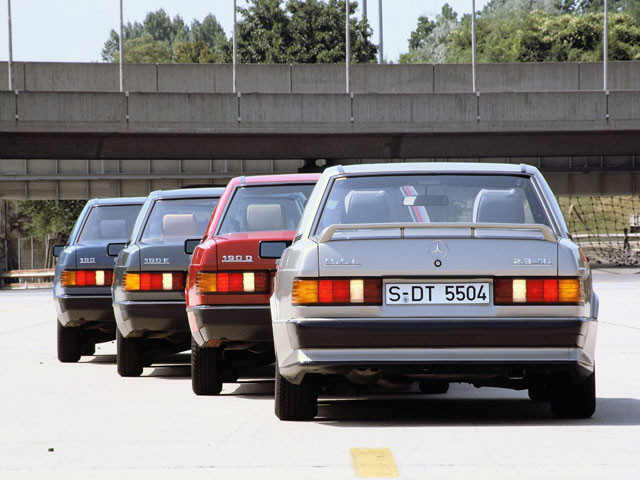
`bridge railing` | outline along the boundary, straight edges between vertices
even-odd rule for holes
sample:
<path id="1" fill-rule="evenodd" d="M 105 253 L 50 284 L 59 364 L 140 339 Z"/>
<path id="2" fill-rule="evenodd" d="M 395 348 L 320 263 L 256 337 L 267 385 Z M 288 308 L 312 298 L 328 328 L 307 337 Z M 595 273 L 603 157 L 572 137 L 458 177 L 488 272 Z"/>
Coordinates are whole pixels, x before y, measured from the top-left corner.
<path id="1" fill-rule="evenodd" d="M 479 92 L 561 91 L 602 90 L 603 80 L 602 64 L 598 62 L 566 63 L 477 64 L 477 88 Z M 354 64 L 351 68 L 350 90 L 354 93 L 460 93 L 472 91 L 471 64 L 404 64 L 400 65 Z M 345 68 L 339 64 L 308 64 L 298 65 L 276 64 L 254 65 L 238 64 L 237 79 L 237 91 L 243 93 L 345 93 Z M 126 64 L 123 90 L 132 92 L 203 93 L 232 93 L 232 64 Z M 64 63 L 14 62 L 14 89 L 22 91 L 63 91 L 119 92 L 119 68 L 117 64 L 99 63 Z M 609 62 L 608 90 L 636 89 L 640 83 L 640 62 Z M 0 62 L 0 89 L 7 90 L 8 62 Z"/>

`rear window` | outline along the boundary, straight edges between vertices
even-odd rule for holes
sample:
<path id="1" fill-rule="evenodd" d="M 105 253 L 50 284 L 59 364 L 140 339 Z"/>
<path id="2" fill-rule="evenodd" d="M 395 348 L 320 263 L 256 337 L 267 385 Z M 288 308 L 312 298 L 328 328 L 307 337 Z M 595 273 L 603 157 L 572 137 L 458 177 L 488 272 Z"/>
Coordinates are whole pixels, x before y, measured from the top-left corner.
<path id="1" fill-rule="evenodd" d="M 502 175 L 413 175 L 346 177 L 336 179 L 322 210 L 316 233 L 333 224 L 406 223 L 436 222 L 457 223 L 540 223 L 550 226 L 549 220 L 529 177 Z"/>
<path id="2" fill-rule="evenodd" d="M 313 184 L 243 186 L 236 188 L 217 235 L 242 232 L 265 231 L 295 230 L 298 224 L 307 201 L 313 189 Z"/>
<path id="3" fill-rule="evenodd" d="M 146 244 L 175 244 L 182 243 L 188 238 L 198 238 L 202 237 L 218 200 L 217 198 L 182 198 L 180 199 L 168 199 L 158 200 L 154 203 L 151 213 L 143 231 L 140 242 Z"/>
<path id="4" fill-rule="evenodd" d="M 107 241 L 120 242 L 126 242 L 135 222 L 137 216 L 142 205 L 102 205 L 91 208 L 79 237 L 77 243 L 90 243 Z"/>

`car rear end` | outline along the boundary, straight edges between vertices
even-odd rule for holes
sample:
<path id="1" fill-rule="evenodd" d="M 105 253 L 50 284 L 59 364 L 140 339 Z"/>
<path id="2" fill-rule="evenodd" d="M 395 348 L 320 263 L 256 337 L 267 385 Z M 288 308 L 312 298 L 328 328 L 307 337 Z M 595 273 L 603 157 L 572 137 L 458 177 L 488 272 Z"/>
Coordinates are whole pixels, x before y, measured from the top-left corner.
<path id="1" fill-rule="evenodd" d="M 286 381 L 301 386 L 307 374 L 338 375 L 353 383 L 406 387 L 417 381 L 425 392 L 452 382 L 530 390 L 533 395 L 560 391 L 567 385 L 579 385 L 594 375 L 597 298 L 593 292 L 588 266 L 578 247 L 567 236 L 561 214 L 537 170 L 525 167 L 498 167 L 432 166 L 406 171 L 337 174 L 327 185 L 328 192 L 318 206 L 319 215 L 308 225 L 310 235 L 292 246 L 283 257 L 272 309 L 279 372 Z"/>
<path id="2" fill-rule="evenodd" d="M 192 349 L 192 380 L 194 393 L 206 395 L 219 393 L 223 379 L 232 379 L 240 366 L 273 363 L 273 340 L 269 303 L 276 260 L 293 239 L 294 232 L 318 175 L 282 175 L 276 176 L 241 178 L 232 180 L 211 223 L 206 240 L 195 249 L 189 269 L 187 288 L 187 309 L 190 327 L 194 342 Z"/>
<path id="3" fill-rule="evenodd" d="M 113 289 L 113 306 L 118 328 L 118 370 L 122 376 L 138 376 L 142 371 L 142 366 L 151 364 L 158 355 L 177 352 L 189 349 L 190 335 L 185 310 L 184 291 L 186 272 L 190 256 L 184 252 L 184 244 L 186 239 L 203 235 L 223 188 L 200 188 L 157 192 L 151 194 L 141 212 L 130 241 L 118 256 L 115 271 Z"/>
<path id="4" fill-rule="evenodd" d="M 107 245 L 114 242 L 124 242 L 130 234 L 139 211 L 144 201 L 142 197 L 133 198 L 97 199 L 89 201 L 78 218 L 71 235 L 68 245 L 56 253 L 58 257 L 54 276 L 53 293 L 58 319 L 58 358 L 64 362 L 76 362 L 82 355 L 94 354 L 95 344 L 115 339 L 115 320 L 111 303 L 111 286 L 113 278 L 114 259 L 107 255 Z"/>

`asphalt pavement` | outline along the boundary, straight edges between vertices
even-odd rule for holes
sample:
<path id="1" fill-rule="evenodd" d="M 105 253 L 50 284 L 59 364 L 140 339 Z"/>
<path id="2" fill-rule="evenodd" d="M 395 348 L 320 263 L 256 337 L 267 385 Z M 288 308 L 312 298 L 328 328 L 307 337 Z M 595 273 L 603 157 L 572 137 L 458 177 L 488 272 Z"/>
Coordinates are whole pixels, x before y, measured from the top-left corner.
<path id="1" fill-rule="evenodd" d="M 84 357 L 79 364 L 60 364 L 56 357 L 55 311 L 50 291 L 0 291 L 0 479 L 233 479 L 349 479 L 367 475 L 415 479 L 639 479 L 640 473 L 640 275 L 637 270 L 602 270 L 594 272 L 595 288 L 601 299 L 597 359 L 597 412 L 589 420 L 557 420 L 551 416 L 548 405 L 529 401 L 526 392 L 454 384 L 445 395 L 426 395 L 413 391 L 320 399 L 319 416 L 312 422 L 281 422 L 274 416 L 272 368 L 250 372 L 236 384 L 226 384 L 220 397 L 198 397 L 192 394 L 187 353 L 169 357 L 163 365 L 146 368 L 141 378 L 120 378 L 116 372 L 114 342 L 99 345 L 94 357 Z"/>

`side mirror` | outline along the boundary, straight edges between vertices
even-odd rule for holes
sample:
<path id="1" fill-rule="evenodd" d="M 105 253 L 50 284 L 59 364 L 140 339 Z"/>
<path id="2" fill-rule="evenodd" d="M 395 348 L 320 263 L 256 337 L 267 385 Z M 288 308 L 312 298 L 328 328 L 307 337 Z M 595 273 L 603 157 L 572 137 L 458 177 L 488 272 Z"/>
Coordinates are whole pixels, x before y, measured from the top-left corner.
<path id="1" fill-rule="evenodd" d="M 117 257 L 120 252 L 125 248 L 126 244 L 124 243 L 111 243 L 107 245 L 107 255 L 113 257 Z"/>
<path id="2" fill-rule="evenodd" d="M 266 258 L 279 259 L 282 255 L 283 251 L 289 246 L 289 242 L 279 241 L 265 241 L 260 243 L 259 257 Z"/>
<path id="3" fill-rule="evenodd" d="M 53 252 L 52 252 L 54 257 L 59 257 L 65 247 L 65 245 L 55 245 L 53 248 Z"/>
<path id="4" fill-rule="evenodd" d="M 194 251 L 197 246 L 201 243 L 201 239 L 187 239 L 184 244 L 184 250 L 185 254 L 191 255 Z"/>

